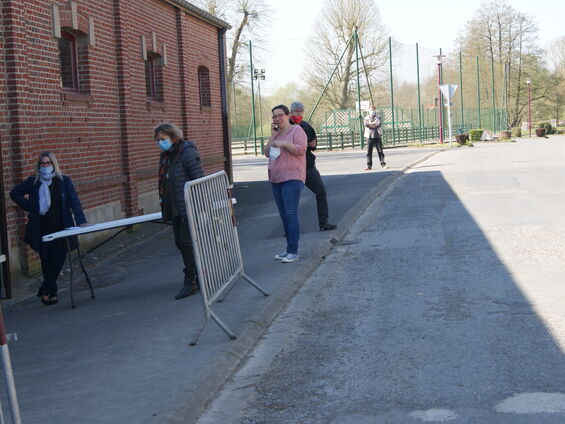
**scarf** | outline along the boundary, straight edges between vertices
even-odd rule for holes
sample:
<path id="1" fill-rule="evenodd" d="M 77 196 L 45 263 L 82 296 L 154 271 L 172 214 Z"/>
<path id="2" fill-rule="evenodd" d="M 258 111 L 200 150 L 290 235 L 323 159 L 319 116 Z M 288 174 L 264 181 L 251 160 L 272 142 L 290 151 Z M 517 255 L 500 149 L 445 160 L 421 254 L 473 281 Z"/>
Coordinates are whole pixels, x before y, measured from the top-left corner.
<path id="1" fill-rule="evenodd" d="M 56 176 L 55 171 L 49 175 L 39 175 L 40 182 L 39 193 L 39 211 L 40 215 L 45 215 L 50 208 L 51 204 L 51 195 L 49 187 L 52 183 L 53 178 Z"/>
<path id="2" fill-rule="evenodd" d="M 178 141 L 180 142 L 174 143 L 171 147 L 169 151 L 163 153 L 161 159 L 159 169 L 159 178 L 158 183 L 159 197 L 159 201 L 162 202 L 163 197 L 164 183 L 165 179 L 169 178 L 168 172 L 176 162 L 181 155 L 184 149 L 184 144 L 183 140 Z M 171 165 L 171 159 L 173 160 Z"/>

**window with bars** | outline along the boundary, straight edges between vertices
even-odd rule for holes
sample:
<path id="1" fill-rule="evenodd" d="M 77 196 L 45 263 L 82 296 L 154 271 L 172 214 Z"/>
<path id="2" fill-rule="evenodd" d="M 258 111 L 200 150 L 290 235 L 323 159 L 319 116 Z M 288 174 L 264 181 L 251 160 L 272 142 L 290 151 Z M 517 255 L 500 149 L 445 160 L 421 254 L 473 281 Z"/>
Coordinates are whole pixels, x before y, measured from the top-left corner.
<path id="1" fill-rule="evenodd" d="M 148 54 L 145 64 L 146 95 L 149 100 L 159 101 L 163 101 L 162 66 L 162 61 L 159 55 L 155 54 Z"/>
<path id="2" fill-rule="evenodd" d="M 77 41 L 77 37 L 73 34 L 67 31 L 62 31 L 58 42 L 59 50 L 60 69 L 61 77 L 61 87 L 68 90 L 79 91 L 78 59 Z"/>
<path id="3" fill-rule="evenodd" d="M 209 72 L 208 68 L 204 66 L 198 66 L 198 79 L 199 85 L 200 103 L 201 109 L 209 109 L 211 106 L 211 92 Z"/>

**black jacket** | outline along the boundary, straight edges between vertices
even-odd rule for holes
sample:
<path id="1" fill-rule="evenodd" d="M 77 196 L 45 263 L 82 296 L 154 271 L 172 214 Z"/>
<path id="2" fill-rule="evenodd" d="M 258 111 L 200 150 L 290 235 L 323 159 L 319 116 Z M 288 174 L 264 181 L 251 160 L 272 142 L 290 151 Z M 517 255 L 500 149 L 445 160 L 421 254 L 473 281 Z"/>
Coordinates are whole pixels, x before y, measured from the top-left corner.
<path id="1" fill-rule="evenodd" d="M 184 199 L 184 186 L 186 182 L 200 178 L 204 176 L 201 161 L 196 147 L 192 141 L 183 140 L 183 150 L 179 158 L 170 158 L 168 152 L 162 152 L 160 156 L 160 163 L 164 160 L 171 160 L 171 166 L 168 171 L 174 190 L 174 199 L 181 217 L 186 218 L 186 207 Z M 166 221 L 171 218 L 163 216 Z"/>

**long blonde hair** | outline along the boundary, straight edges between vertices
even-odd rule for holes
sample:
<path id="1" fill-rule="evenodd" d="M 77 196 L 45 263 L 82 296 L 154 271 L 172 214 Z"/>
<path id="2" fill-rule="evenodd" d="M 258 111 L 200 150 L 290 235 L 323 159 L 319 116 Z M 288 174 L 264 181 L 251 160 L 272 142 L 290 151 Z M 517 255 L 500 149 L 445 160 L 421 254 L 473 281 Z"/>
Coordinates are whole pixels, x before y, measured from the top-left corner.
<path id="1" fill-rule="evenodd" d="M 41 161 L 43 157 L 49 157 L 53 165 L 54 169 L 54 171 L 57 177 L 62 180 L 63 175 L 61 171 L 57 160 L 53 153 L 49 151 L 44 151 L 42 152 L 41 152 L 37 160 L 36 167 L 36 174 L 35 181 L 36 183 L 39 179 L 39 174 L 40 174 L 39 170 L 41 166 Z"/>

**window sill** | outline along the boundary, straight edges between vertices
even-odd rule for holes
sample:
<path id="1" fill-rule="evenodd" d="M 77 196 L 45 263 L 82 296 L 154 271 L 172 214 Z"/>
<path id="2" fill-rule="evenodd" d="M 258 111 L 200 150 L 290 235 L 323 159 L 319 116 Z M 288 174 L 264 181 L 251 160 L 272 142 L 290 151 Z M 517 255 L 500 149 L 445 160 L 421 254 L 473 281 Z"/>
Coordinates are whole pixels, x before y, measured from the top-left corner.
<path id="1" fill-rule="evenodd" d="M 146 102 L 148 110 L 159 110 L 164 111 L 165 109 L 165 104 L 163 101 L 159 101 L 151 99 L 147 99 Z"/>
<path id="2" fill-rule="evenodd" d="M 89 94 L 85 94 L 77 92 L 62 90 L 61 93 L 61 98 L 63 102 L 72 103 L 80 103 L 89 104 L 93 101 L 93 97 Z"/>

